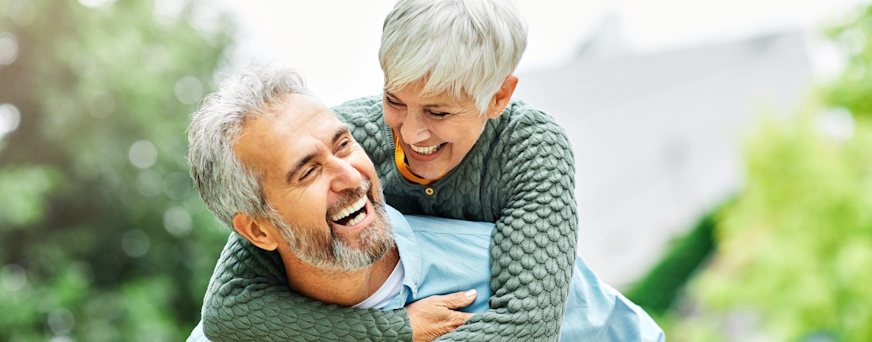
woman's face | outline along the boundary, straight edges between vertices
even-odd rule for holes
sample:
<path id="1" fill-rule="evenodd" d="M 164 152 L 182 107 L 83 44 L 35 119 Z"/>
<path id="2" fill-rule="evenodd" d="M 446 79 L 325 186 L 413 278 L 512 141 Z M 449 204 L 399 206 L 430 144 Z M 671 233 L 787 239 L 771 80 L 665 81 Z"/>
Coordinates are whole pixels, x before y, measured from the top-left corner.
<path id="1" fill-rule="evenodd" d="M 446 93 L 433 96 L 422 96 L 420 82 L 406 88 L 393 93 L 385 91 L 384 98 L 384 119 L 398 138 L 412 172 L 425 179 L 432 179 L 440 177 L 459 164 L 464 157 L 471 149 L 483 131 L 487 119 L 499 116 L 490 111 L 482 115 L 472 99 L 465 96 L 461 99 L 454 99 Z M 495 107 L 493 99 L 489 108 Z"/>

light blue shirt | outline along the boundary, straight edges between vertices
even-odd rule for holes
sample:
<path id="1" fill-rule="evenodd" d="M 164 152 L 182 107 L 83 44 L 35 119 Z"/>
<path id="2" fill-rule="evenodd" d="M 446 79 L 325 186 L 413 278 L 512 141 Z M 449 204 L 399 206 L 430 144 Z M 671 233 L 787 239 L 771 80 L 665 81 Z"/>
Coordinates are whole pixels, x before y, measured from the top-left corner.
<path id="1" fill-rule="evenodd" d="M 474 313 L 483 312 L 489 309 L 488 300 L 491 296 L 489 284 L 489 246 L 493 223 L 466 221 L 424 216 L 405 216 L 391 207 L 387 207 L 394 230 L 397 245 L 405 271 L 402 291 L 383 310 L 399 309 L 410 303 L 430 296 L 477 289 L 478 295 L 473 304 L 460 310 Z M 581 258 L 577 256 L 561 332 L 561 341 L 632 341 L 659 342 L 665 340 L 663 332 L 647 313 L 597 277 Z M 199 323 L 187 341 L 192 342 L 208 342 Z"/>

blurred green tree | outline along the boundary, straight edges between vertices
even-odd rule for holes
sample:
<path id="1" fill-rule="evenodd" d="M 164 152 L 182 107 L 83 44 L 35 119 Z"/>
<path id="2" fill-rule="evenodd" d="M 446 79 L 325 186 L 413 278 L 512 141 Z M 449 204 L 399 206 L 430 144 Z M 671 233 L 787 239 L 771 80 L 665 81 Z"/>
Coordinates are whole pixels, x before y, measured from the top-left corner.
<path id="1" fill-rule="evenodd" d="M 78 340 L 83 341 L 164 341 L 184 339 L 197 322 L 205 288 L 227 235 L 205 208 L 192 187 L 187 171 L 185 130 L 198 101 L 210 90 L 214 71 L 222 63 L 232 28 L 228 19 L 210 8 L 209 4 L 194 1 L 110 0 L 0 0 L 0 241 L 0 341 Z"/>
<path id="2" fill-rule="evenodd" d="M 843 142 L 820 133 L 819 117 L 808 114 L 784 121 L 767 121 L 749 142 L 746 152 L 746 186 L 734 205 L 726 207 L 717 230 L 718 250 L 710 265 L 693 283 L 691 292 L 710 308 L 731 311 L 748 309 L 759 315 L 759 329 L 781 341 L 803 341 L 813 336 L 835 341 L 872 341 L 872 256 L 872 121 L 857 119 L 853 137 Z"/>
<path id="3" fill-rule="evenodd" d="M 806 104 L 798 115 L 782 119 L 768 118 L 748 141 L 745 150 L 746 185 L 737 200 L 723 211 L 716 230 L 717 252 L 704 272 L 692 282 L 690 293 L 706 307 L 723 312 L 749 312 L 760 325 L 754 328 L 780 341 L 872 341 L 872 222 L 872 91 L 872 73 L 866 72 L 872 57 L 872 6 L 863 9 L 845 24 L 828 31 L 831 37 L 845 48 L 849 59 L 843 74 L 835 82 L 819 91 L 823 102 Z"/>
<path id="4" fill-rule="evenodd" d="M 847 58 L 845 69 L 836 82 L 829 86 L 824 95 L 826 102 L 832 105 L 846 108 L 857 116 L 872 117 L 872 64 L 872 24 L 872 5 L 855 12 L 841 25 L 837 25 L 825 30 L 826 34 L 841 47 Z"/>

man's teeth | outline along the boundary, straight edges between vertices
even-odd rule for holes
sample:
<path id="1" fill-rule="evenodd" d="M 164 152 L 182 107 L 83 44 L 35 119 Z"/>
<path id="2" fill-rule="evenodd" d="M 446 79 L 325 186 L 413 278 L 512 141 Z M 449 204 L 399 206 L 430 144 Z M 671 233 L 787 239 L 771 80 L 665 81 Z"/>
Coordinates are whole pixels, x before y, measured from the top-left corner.
<path id="1" fill-rule="evenodd" d="M 360 213 L 354 218 L 348 221 L 345 225 L 348 226 L 353 226 L 364 220 L 365 216 L 366 216 L 365 213 Z"/>
<path id="2" fill-rule="evenodd" d="M 410 145 L 412 149 L 413 150 L 418 153 L 426 155 L 434 153 L 441 147 L 444 143 L 443 144 L 439 144 L 431 146 L 423 147 L 419 147 L 414 145 Z"/>
<path id="3" fill-rule="evenodd" d="M 338 212 L 338 213 L 331 217 L 331 220 L 334 222 L 341 220 L 364 207 L 366 203 L 366 196 L 363 196 L 357 201 L 351 204 Z M 365 212 L 360 214 L 356 217 L 350 220 L 346 225 L 351 226 L 361 221 L 365 216 Z"/>

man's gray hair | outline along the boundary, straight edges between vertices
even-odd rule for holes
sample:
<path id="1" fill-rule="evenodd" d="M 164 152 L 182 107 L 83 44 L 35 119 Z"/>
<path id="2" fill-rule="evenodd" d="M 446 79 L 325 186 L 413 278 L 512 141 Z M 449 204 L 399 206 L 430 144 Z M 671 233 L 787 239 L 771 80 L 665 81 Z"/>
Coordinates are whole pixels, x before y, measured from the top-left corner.
<path id="1" fill-rule="evenodd" d="M 512 0 L 400 0 L 385 20 L 379 57 L 385 80 L 385 91 L 395 92 L 419 81 L 424 81 L 423 94 L 428 96 L 447 92 L 457 100 L 466 95 L 473 99 L 482 115 L 486 111 L 491 98 L 497 93 L 504 81 L 516 68 L 525 50 L 527 42 L 527 25 Z"/>
<path id="2" fill-rule="evenodd" d="M 192 122 L 188 130 L 190 174 L 198 191 L 206 206 L 222 224 L 233 231 L 233 215 L 240 213 L 256 218 L 273 219 L 277 213 L 268 203 L 263 190 L 261 172 L 243 164 L 234 151 L 234 146 L 246 122 L 267 115 L 272 115 L 290 94 L 312 95 L 306 88 L 302 76 L 291 69 L 272 70 L 258 63 L 253 63 L 221 83 L 218 91 L 208 96 L 199 110 L 192 114 Z"/>

